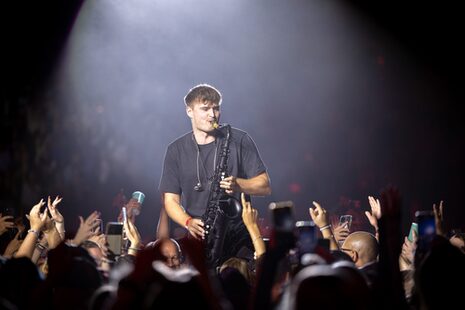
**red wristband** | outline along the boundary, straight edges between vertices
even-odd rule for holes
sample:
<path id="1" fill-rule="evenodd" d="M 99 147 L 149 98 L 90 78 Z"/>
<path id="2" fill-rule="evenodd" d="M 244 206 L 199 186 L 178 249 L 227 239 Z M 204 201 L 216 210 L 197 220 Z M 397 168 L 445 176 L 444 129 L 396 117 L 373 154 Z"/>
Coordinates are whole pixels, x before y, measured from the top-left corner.
<path id="1" fill-rule="evenodd" d="M 186 221 L 185 226 L 188 227 L 189 223 L 192 219 L 192 217 L 189 217 Z"/>

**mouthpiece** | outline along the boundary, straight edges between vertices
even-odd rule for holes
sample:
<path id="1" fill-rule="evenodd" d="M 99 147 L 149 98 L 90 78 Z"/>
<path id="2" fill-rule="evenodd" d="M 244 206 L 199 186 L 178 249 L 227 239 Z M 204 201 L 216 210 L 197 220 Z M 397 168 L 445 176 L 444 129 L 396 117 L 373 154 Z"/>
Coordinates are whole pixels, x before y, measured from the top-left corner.
<path id="1" fill-rule="evenodd" d="M 215 122 L 214 120 L 212 124 L 213 128 L 218 129 L 219 127 L 219 125 L 217 121 L 215 119 Z"/>

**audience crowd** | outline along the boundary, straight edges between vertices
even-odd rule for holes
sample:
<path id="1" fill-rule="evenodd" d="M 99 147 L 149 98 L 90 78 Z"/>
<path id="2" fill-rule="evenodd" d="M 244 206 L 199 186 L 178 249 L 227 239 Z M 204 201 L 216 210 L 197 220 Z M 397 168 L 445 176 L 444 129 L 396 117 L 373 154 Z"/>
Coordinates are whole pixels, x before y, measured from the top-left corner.
<path id="1" fill-rule="evenodd" d="M 66 230 L 66 220 L 60 211 L 61 197 L 42 199 L 33 206 L 24 218 L 0 214 L 1 253 L 0 270 L 0 305 L 2 309 L 154 309 L 159 308 L 246 309 L 447 309 L 461 304 L 461 281 L 465 276 L 465 235 L 458 230 L 450 231 L 444 226 L 444 203 L 434 204 L 431 213 L 434 217 L 434 235 L 425 238 L 422 231 L 412 230 L 411 236 L 401 236 L 401 199 L 398 191 L 390 186 L 383 191 L 379 199 L 368 197 L 371 210 L 362 214 L 371 225 L 370 231 L 354 230 L 354 226 L 330 221 L 333 216 L 317 201 L 310 206 L 307 221 L 311 221 L 315 234 L 314 244 L 304 246 L 298 228 L 293 231 L 271 230 L 269 238 L 264 238 L 259 223 L 257 210 L 243 198 L 242 218 L 253 242 L 255 256 L 252 261 L 239 257 L 230 257 L 214 270 L 206 267 L 202 242 L 184 235 L 173 238 L 163 223 L 159 223 L 157 234 L 152 241 L 144 245 L 137 228 L 134 216 L 121 221 L 122 231 L 115 248 L 115 234 L 109 231 L 104 232 L 99 212 L 95 211 L 85 218 L 80 217 L 79 229 L 71 236 Z M 133 199 L 126 204 L 129 212 L 141 207 Z M 161 221 L 167 217 L 160 216 Z"/>

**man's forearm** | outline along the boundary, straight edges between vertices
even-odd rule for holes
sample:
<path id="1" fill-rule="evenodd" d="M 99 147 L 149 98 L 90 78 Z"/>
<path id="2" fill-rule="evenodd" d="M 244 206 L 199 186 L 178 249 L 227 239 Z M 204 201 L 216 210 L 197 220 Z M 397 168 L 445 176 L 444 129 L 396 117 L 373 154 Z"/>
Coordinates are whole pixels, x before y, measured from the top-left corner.
<path id="1" fill-rule="evenodd" d="M 170 194 L 165 194 L 165 196 L 163 200 L 164 204 L 164 208 L 169 217 L 175 222 L 181 226 L 184 227 L 186 226 L 186 222 L 190 217 L 190 215 L 185 212 L 185 211 L 180 204 L 180 200 L 176 197 L 174 197 Z"/>
<path id="2" fill-rule="evenodd" d="M 236 181 L 239 186 L 242 192 L 252 195 L 263 196 L 271 194 L 271 189 L 268 174 L 265 172 L 257 176 L 249 179 L 236 178 L 238 179 Z"/>
<path id="3" fill-rule="evenodd" d="M 187 220 L 190 216 L 180 207 L 180 205 L 172 203 L 165 203 L 165 208 L 167 211 L 168 216 L 175 222 L 180 225 L 184 227 Z"/>

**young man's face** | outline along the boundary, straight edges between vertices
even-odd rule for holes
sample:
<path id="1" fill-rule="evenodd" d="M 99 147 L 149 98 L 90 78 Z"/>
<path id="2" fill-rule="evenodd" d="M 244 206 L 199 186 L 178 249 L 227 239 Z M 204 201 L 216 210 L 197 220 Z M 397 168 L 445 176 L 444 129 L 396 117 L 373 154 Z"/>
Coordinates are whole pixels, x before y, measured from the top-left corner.
<path id="1" fill-rule="evenodd" d="M 192 122 L 193 129 L 209 133 L 214 130 L 213 124 L 215 121 L 219 123 L 220 111 L 220 107 L 217 103 L 213 103 L 208 101 L 204 102 L 196 100 L 186 107 L 186 111 Z"/>

